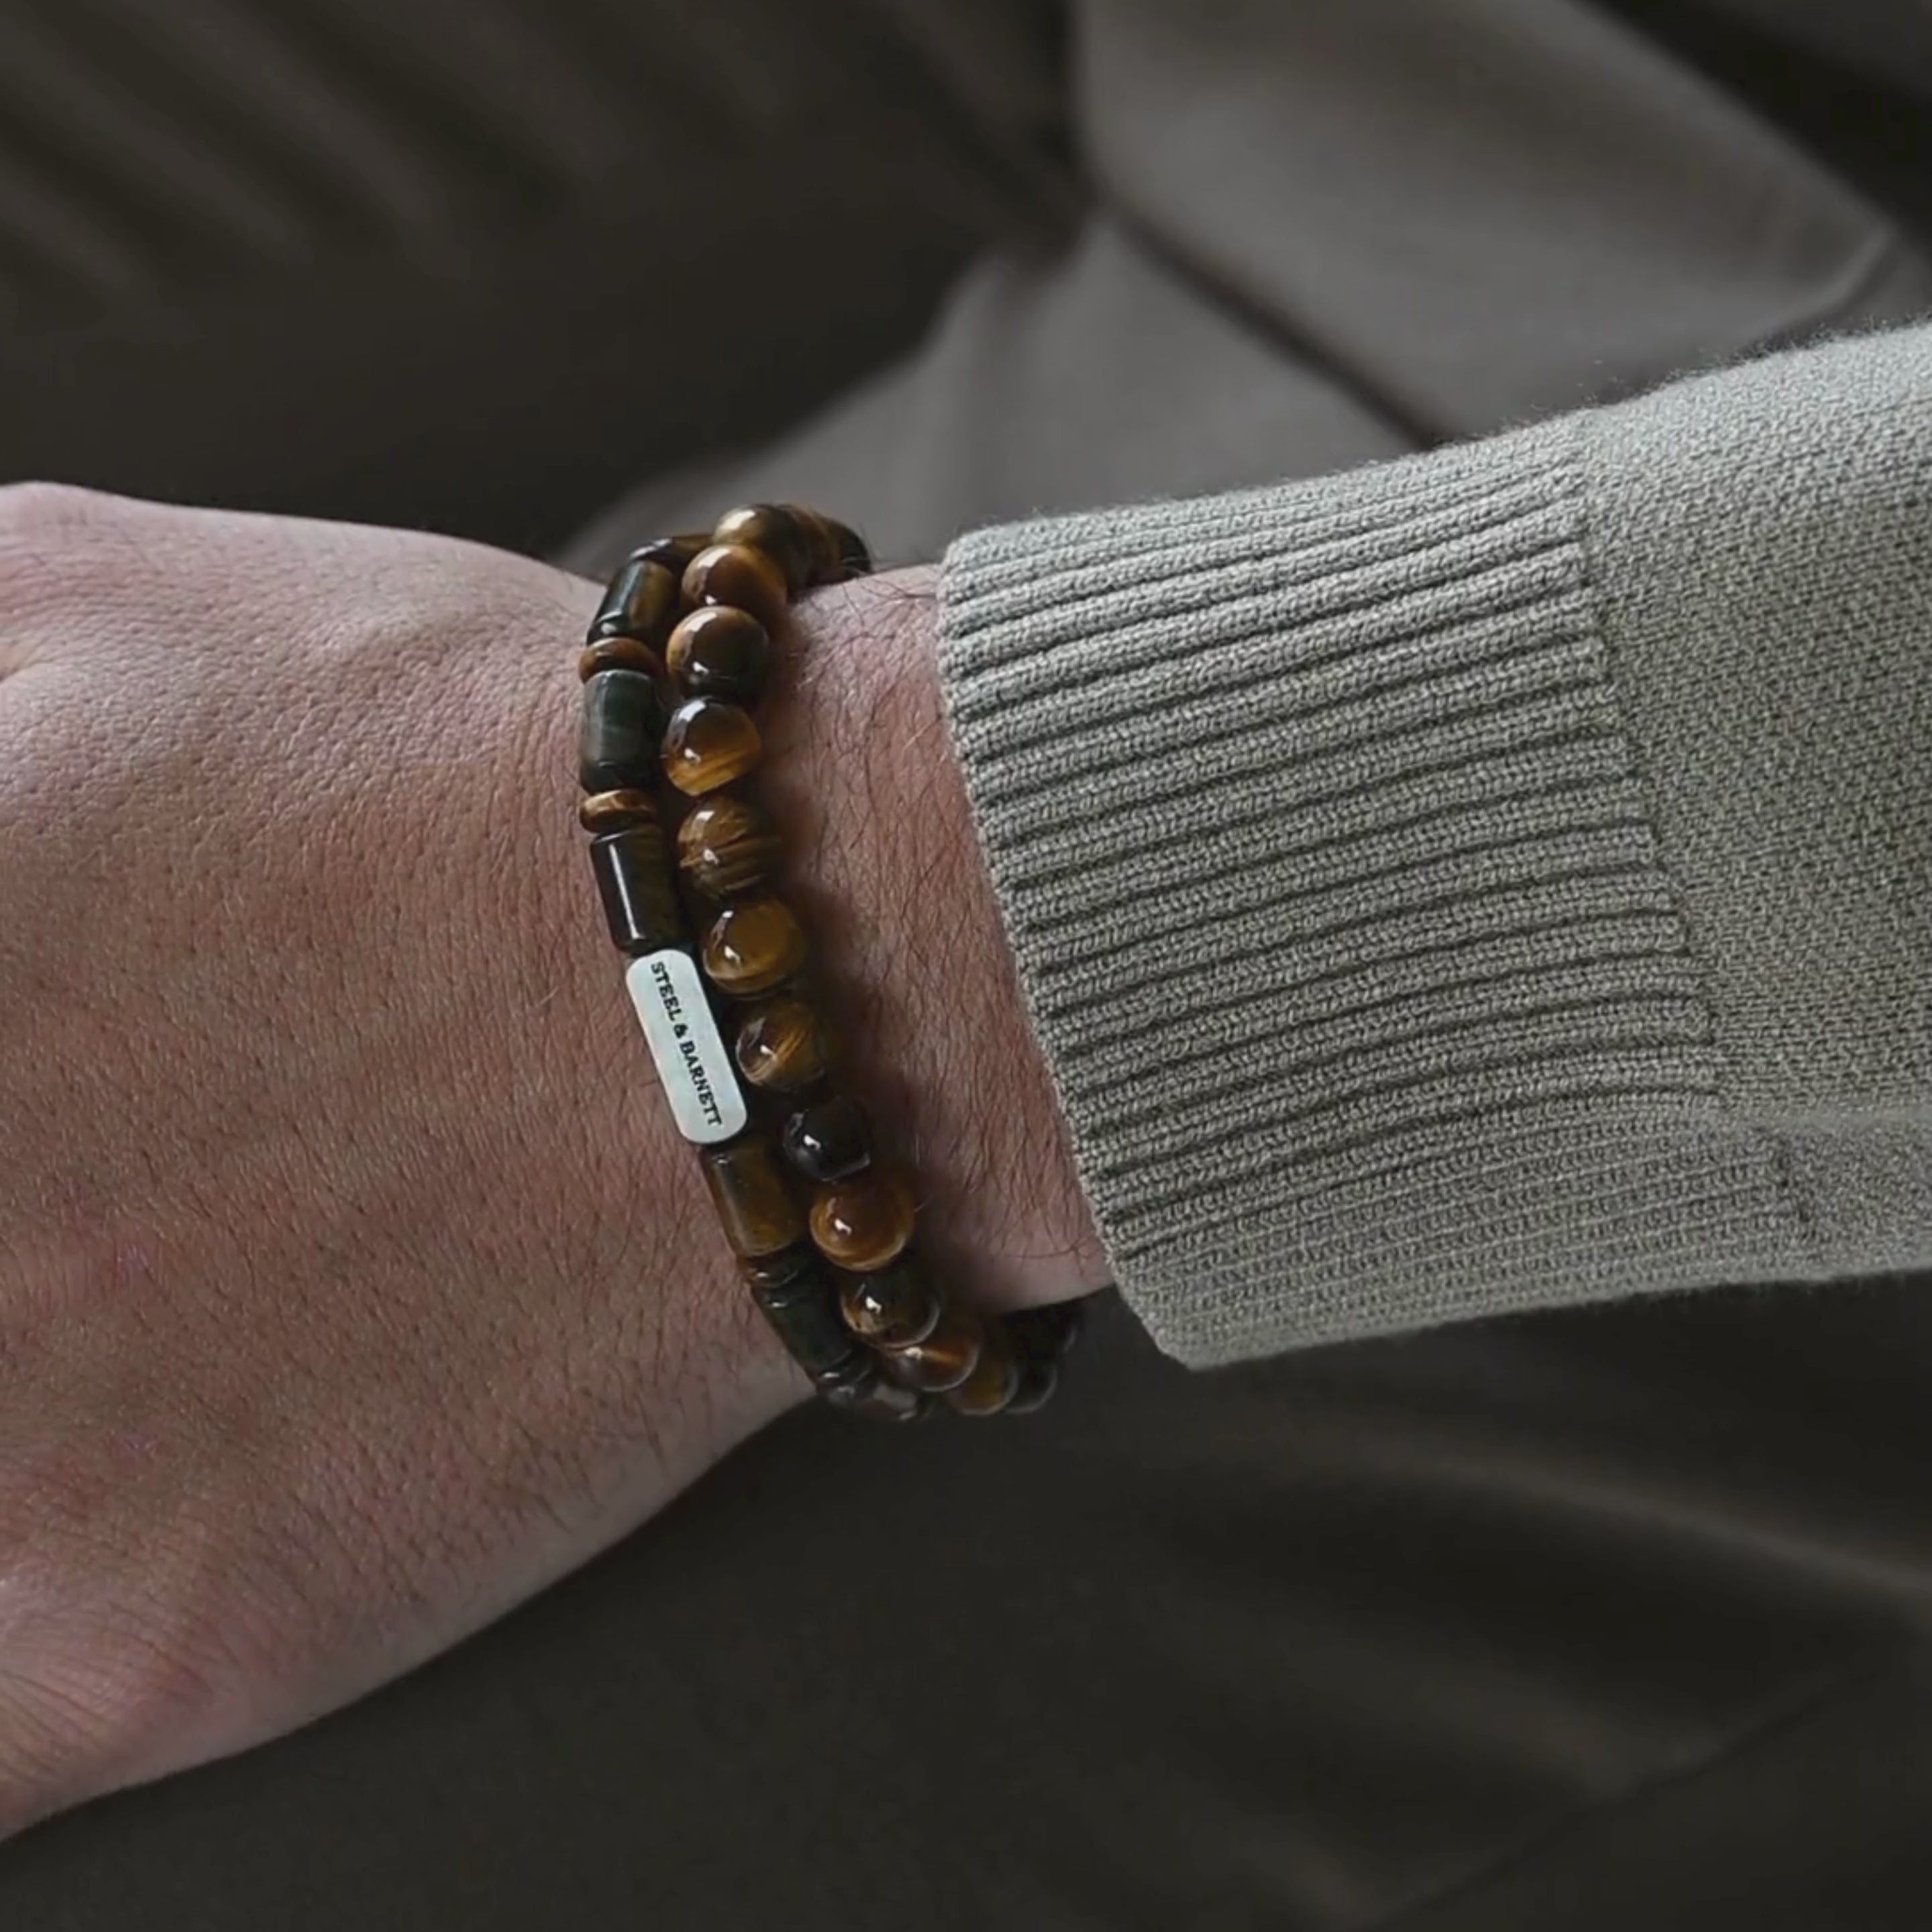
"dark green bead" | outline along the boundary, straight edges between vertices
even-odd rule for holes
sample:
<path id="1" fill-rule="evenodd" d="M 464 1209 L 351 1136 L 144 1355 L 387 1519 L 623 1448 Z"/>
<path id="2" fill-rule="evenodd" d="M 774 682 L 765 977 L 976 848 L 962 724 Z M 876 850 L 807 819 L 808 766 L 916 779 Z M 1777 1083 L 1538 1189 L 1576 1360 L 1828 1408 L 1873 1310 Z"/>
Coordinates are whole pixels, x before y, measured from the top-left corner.
<path id="1" fill-rule="evenodd" d="M 597 794 L 619 790 L 657 790 L 662 772 L 661 750 L 667 720 L 663 699 L 656 682 L 645 673 L 622 668 L 599 671 L 583 685 L 579 780 L 586 793 Z"/>
<path id="2" fill-rule="evenodd" d="M 588 631 L 589 641 L 620 636 L 635 638 L 660 646 L 678 614 L 682 572 L 674 572 L 665 562 L 644 554 L 634 554 L 613 577 Z"/>
<path id="3" fill-rule="evenodd" d="M 820 1268 L 806 1267 L 773 1287 L 753 1286 L 753 1295 L 771 1326 L 801 1367 L 814 1378 L 849 1372 L 854 1354 L 865 1352 L 845 1328 L 838 1311 L 837 1291 L 826 1273 Z"/>

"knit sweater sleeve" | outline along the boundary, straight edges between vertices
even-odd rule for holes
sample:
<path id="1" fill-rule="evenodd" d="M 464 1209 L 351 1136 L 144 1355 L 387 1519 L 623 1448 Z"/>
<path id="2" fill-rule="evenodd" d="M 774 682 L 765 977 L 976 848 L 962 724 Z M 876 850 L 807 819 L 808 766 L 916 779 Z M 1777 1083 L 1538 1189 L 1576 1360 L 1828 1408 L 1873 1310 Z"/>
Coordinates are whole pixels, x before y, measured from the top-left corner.
<path id="1" fill-rule="evenodd" d="M 985 530 L 953 545 L 942 576 L 942 655 L 951 728 L 1033 1023 L 1068 1121 L 1084 1185 L 1122 1291 L 1165 1348 L 1198 1364 L 1493 1313 L 1730 1282 L 1810 1280 L 1932 1264 L 1932 332 L 1916 330 L 1781 356 L 1511 435 L 1316 482 Z"/>

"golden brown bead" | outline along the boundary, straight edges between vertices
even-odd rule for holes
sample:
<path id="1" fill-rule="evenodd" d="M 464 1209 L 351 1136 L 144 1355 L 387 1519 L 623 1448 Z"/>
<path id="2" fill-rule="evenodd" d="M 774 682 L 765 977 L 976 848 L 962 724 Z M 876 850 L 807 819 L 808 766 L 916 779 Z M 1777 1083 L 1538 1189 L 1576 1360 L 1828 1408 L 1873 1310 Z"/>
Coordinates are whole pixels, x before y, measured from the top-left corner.
<path id="1" fill-rule="evenodd" d="M 743 1258 L 772 1254 L 798 1240 L 803 1230 L 798 1204 L 770 1142 L 756 1136 L 748 1136 L 703 1153 L 704 1171 L 726 1235 L 735 1252 Z"/>
<path id="2" fill-rule="evenodd" d="M 796 596 L 811 584 L 815 574 L 817 532 L 810 530 L 798 513 L 788 506 L 764 504 L 734 508 L 719 520 L 712 533 L 713 543 L 745 544 L 758 549 L 778 563 L 784 573 L 791 595 Z"/>
<path id="3" fill-rule="evenodd" d="M 578 815 L 582 828 L 594 836 L 658 822 L 655 800 L 650 794 L 632 789 L 614 789 L 584 797 L 580 802 Z"/>
<path id="4" fill-rule="evenodd" d="M 604 670 L 618 668 L 640 671 L 656 680 L 662 680 L 665 674 L 664 661 L 656 649 L 640 640 L 622 635 L 594 640 L 580 652 L 578 665 L 580 680 L 586 682 Z"/>
<path id="5" fill-rule="evenodd" d="M 778 629 L 784 618 L 789 599 L 783 566 L 760 550 L 742 544 L 712 544 L 693 560 L 683 578 L 683 594 L 692 605 L 721 604 L 747 610 L 770 631 Z"/>
<path id="6" fill-rule="evenodd" d="M 761 807 L 732 794 L 706 796 L 683 818 L 677 833 L 678 862 L 694 886 L 712 897 L 722 899 L 740 896 L 766 881 L 777 866 L 782 848 L 776 826 Z"/>
<path id="7" fill-rule="evenodd" d="M 719 698 L 746 706 L 754 705 L 761 694 L 771 668 L 772 652 L 769 632 L 754 616 L 736 607 L 719 604 L 704 607 L 682 617 L 672 632 L 667 648 L 668 668 L 686 696 Z"/>
<path id="8" fill-rule="evenodd" d="M 939 1325 L 944 1310 L 943 1298 L 916 1258 L 909 1252 L 884 1269 L 845 1279 L 841 1292 L 841 1308 L 846 1324 L 853 1333 L 883 1349 L 902 1348 L 924 1342 Z"/>
<path id="9" fill-rule="evenodd" d="M 913 1233 L 917 1206 L 911 1190 L 902 1177 L 890 1171 L 872 1168 L 850 1180 L 820 1189 L 814 1196 L 808 1219 L 812 1238 L 821 1252 L 838 1266 L 860 1273 L 885 1268 L 903 1252 Z"/>
<path id="10" fill-rule="evenodd" d="M 988 1339 L 984 1323 L 970 1310 L 948 1307 L 930 1335 L 920 1342 L 881 1352 L 888 1374 L 904 1385 L 936 1394 L 952 1390 L 965 1384 L 974 1372 Z"/>
<path id="11" fill-rule="evenodd" d="M 946 1394 L 943 1400 L 957 1414 L 970 1417 L 995 1416 L 1008 1408 L 1021 1392 L 1022 1376 L 1019 1363 L 1007 1348 L 995 1329 L 988 1331 L 976 1365 L 968 1378 Z"/>
<path id="12" fill-rule="evenodd" d="M 829 1029 L 812 1005 L 795 995 L 782 996 L 754 1009 L 742 1022 L 735 1041 L 735 1059 L 742 1073 L 754 1085 L 776 1092 L 796 1092 L 810 1086 L 825 1075 L 832 1055 Z"/>
<path id="13" fill-rule="evenodd" d="M 651 643 L 660 642 L 676 616 L 680 590 L 680 578 L 664 562 L 645 554 L 634 554 L 614 575 L 590 628 L 590 640 L 617 635 L 640 638 Z"/>
<path id="14" fill-rule="evenodd" d="M 762 743 L 755 724 L 742 708 L 716 700 L 700 698 L 682 704 L 672 715 L 662 738 L 662 765 L 670 781 L 688 795 L 699 796 L 717 790 L 754 768 L 762 753 Z"/>
<path id="15" fill-rule="evenodd" d="M 737 998 L 752 997 L 773 990 L 802 967 L 808 953 L 806 935 L 788 904 L 773 896 L 743 900 L 724 909 L 713 922 L 703 941 L 701 960 L 706 974 L 722 991 Z"/>

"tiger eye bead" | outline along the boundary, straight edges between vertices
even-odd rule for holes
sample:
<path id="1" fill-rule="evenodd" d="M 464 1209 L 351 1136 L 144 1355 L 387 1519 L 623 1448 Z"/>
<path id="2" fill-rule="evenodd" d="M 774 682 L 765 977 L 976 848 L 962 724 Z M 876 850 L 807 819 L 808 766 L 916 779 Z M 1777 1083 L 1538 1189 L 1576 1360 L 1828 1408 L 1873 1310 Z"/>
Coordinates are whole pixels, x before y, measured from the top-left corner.
<path id="1" fill-rule="evenodd" d="M 660 828 L 652 822 L 595 837 L 590 848 L 591 860 L 612 942 L 628 957 L 636 957 L 669 946 L 688 945 L 689 935 L 682 908 L 677 896 L 667 846 Z"/>
<path id="2" fill-rule="evenodd" d="M 584 791 L 595 794 L 621 789 L 648 790 L 656 784 L 664 726 L 663 705 L 657 684 L 651 677 L 631 669 L 613 668 L 596 674 L 583 687 L 579 775 Z"/>
<path id="3" fill-rule="evenodd" d="M 578 662 L 579 678 L 586 682 L 602 670 L 618 668 L 638 671 L 656 680 L 662 680 L 666 672 L 664 661 L 656 649 L 638 639 L 620 635 L 594 640 L 580 652 Z"/>
<path id="4" fill-rule="evenodd" d="M 725 604 L 748 611 L 770 631 L 778 629 L 784 618 L 789 600 L 784 567 L 760 550 L 742 544 L 716 544 L 698 554 L 686 571 L 682 586 L 685 599 L 692 605 Z"/>
<path id="5" fill-rule="evenodd" d="M 813 1199 L 808 1218 L 812 1238 L 821 1252 L 838 1267 L 858 1272 L 868 1272 L 886 1267 L 901 1254 L 913 1234 L 917 1206 L 910 1186 L 896 1173 L 874 1170 L 820 1190 Z"/>
<path id="6" fill-rule="evenodd" d="M 969 1310 L 947 1308 L 930 1335 L 922 1342 L 882 1352 L 887 1375 L 905 1385 L 932 1393 L 943 1393 L 961 1387 L 974 1374 L 987 1340 L 982 1322 Z"/>
<path id="7" fill-rule="evenodd" d="M 776 998 L 749 1012 L 741 1024 L 735 1041 L 734 1057 L 742 1076 L 754 1085 L 773 1092 L 795 1092 L 809 1087 L 825 1075 L 832 1054 L 828 1029 L 812 1005 L 794 994 Z"/>
<path id="8" fill-rule="evenodd" d="M 674 712 L 662 734 L 662 761 L 664 771 L 679 789 L 694 797 L 716 790 L 753 770 L 762 754 L 762 745 L 757 728 L 748 713 L 735 705 L 702 698 L 684 703 Z"/>
<path id="9" fill-rule="evenodd" d="M 682 692 L 688 696 L 718 698 L 746 706 L 754 705 L 764 691 L 772 666 L 772 651 L 769 633 L 758 620 L 746 610 L 722 604 L 706 606 L 685 616 L 672 632 L 667 649 L 667 666 Z"/>
<path id="10" fill-rule="evenodd" d="M 686 815 L 676 833 L 679 862 L 694 886 L 720 900 L 740 896 L 765 882 L 776 868 L 782 850 L 776 826 L 762 808 L 747 800 L 727 793 L 705 798 Z"/>
<path id="11" fill-rule="evenodd" d="M 848 1096 L 837 1095 L 814 1103 L 790 1115 L 782 1130 L 781 1145 L 787 1158 L 806 1178 L 821 1184 L 845 1180 L 866 1168 L 872 1156 L 870 1128 L 862 1108 Z"/>
<path id="12" fill-rule="evenodd" d="M 664 563 L 643 554 L 634 554 L 614 576 L 589 628 L 590 641 L 621 635 L 654 644 L 661 642 L 677 614 L 681 578 Z"/>
<path id="13" fill-rule="evenodd" d="M 815 533 L 809 530 L 798 513 L 788 506 L 762 504 L 735 508 L 719 520 L 712 533 L 712 542 L 720 544 L 745 544 L 760 550 L 778 563 L 785 574 L 790 594 L 796 596 L 812 582 L 816 559 Z"/>
<path id="14" fill-rule="evenodd" d="M 752 1136 L 704 1151 L 704 1171 L 727 1238 L 735 1252 L 746 1258 L 769 1255 L 790 1246 L 800 1238 L 804 1229 L 798 1205 L 770 1142 Z"/>
<path id="15" fill-rule="evenodd" d="M 901 1349 L 926 1342 L 939 1326 L 944 1310 L 941 1295 L 915 1257 L 907 1253 L 883 1270 L 846 1278 L 841 1288 L 840 1303 L 845 1324 L 855 1334 L 882 1349 Z"/>
<path id="16" fill-rule="evenodd" d="M 639 825 L 655 825 L 658 822 L 656 802 L 652 795 L 638 790 L 620 789 L 590 795 L 580 800 L 578 817 L 582 829 L 595 835 L 625 830 Z"/>
<path id="17" fill-rule="evenodd" d="M 974 1368 L 964 1381 L 945 1394 L 944 1401 L 955 1413 L 969 1417 L 996 1416 L 1008 1408 L 1021 1392 L 1022 1378 L 1020 1364 L 995 1334 L 989 1334 Z"/>
<path id="18" fill-rule="evenodd" d="M 788 904 L 773 896 L 744 900 L 722 910 L 703 940 L 701 958 L 706 974 L 721 990 L 736 998 L 752 997 L 772 990 L 804 966 L 808 950 L 805 934 Z"/>

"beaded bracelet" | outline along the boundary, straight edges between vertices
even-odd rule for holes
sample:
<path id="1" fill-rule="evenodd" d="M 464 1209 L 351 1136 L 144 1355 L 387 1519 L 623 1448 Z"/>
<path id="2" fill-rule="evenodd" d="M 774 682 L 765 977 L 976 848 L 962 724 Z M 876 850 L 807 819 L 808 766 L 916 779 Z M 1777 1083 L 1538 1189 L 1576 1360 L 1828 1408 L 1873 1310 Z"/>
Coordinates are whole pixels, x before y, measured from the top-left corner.
<path id="1" fill-rule="evenodd" d="M 1049 1398 L 1080 1316 L 1071 1303 L 990 1318 L 947 1300 L 913 1246 L 916 1198 L 905 1174 L 876 1157 L 866 1112 L 832 1082 L 834 1055 L 824 1024 L 800 983 L 810 949 L 800 919 L 770 887 L 783 850 L 776 822 L 738 784 L 758 766 L 764 748 L 754 717 L 792 597 L 870 570 L 866 547 L 846 526 L 795 506 L 758 506 L 731 512 L 709 536 L 667 538 L 634 551 L 613 577 L 581 652 L 580 818 L 612 940 L 628 960 L 626 981 L 678 1131 L 695 1145 L 725 1234 L 758 1306 L 820 1394 L 838 1406 L 892 1419 L 912 1419 L 943 1406 L 966 1416 L 1029 1412 Z"/>

